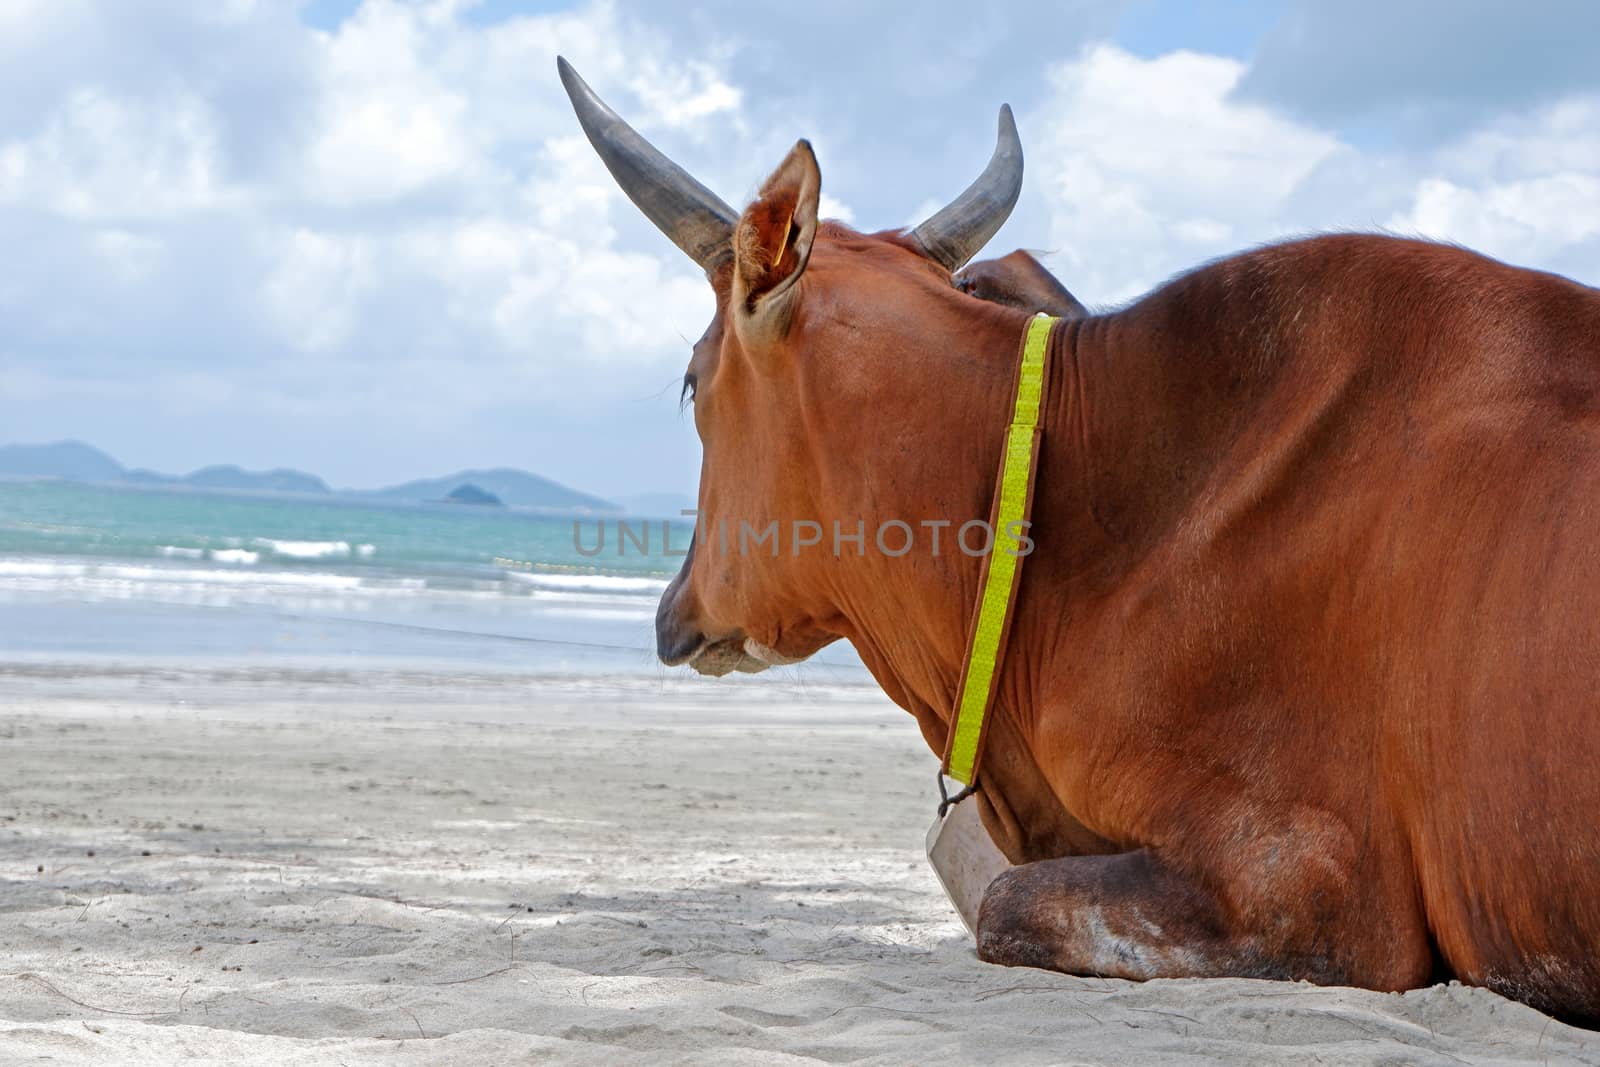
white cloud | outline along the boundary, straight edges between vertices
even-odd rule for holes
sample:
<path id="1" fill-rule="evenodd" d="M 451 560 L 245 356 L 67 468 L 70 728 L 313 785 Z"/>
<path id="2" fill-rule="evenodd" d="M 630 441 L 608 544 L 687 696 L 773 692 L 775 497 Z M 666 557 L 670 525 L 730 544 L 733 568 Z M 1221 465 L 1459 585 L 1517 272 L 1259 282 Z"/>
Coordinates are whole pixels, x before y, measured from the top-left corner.
<path id="1" fill-rule="evenodd" d="M 80 0 L 0 0 L 0 38 L 10 43 L 24 46 L 34 43 L 55 20 L 65 20 L 83 16 L 88 5 Z"/>
<path id="2" fill-rule="evenodd" d="M 375 288 L 431 295 L 444 322 L 429 330 L 427 348 L 471 347 L 463 361 L 498 378 L 502 400 L 522 386 L 545 395 L 551 382 L 575 382 L 595 366 L 663 367 L 681 359 L 679 335 L 704 325 L 685 323 L 685 311 L 704 320 L 711 313 L 710 293 L 696 270 L 658 237 L 624 250 L 612 212 L 625 212 L 627 232 L 641 233 L 641 224 L 577 128 L 554 76 L 554 57 L 563 46 L 591 49 L 602 59 L 596 78 L 613 68 L 641 128 L 689 129 L 737 111 L 740 96 L 703 57 L 678 57 L 619 19 L 614 7 L 603 2 L 575 13 L 521 18 L 486 29 L 459 22 L 459 2 L 415 6 L 371 0 L 325 43 L 327 80 L 314 159 L 315 189 L 345 202 L 390 199 L 444 184 L 454 195 L 439 212 L 417 212 L 368 235 Z M 317 333 L 330 347 L 346 336 L 348 329 Z"/>
<path id="3" fill-rule="evenodd" d="M 1525 263 L 1545 261 L 1565 248 L 1600 236 L 1600 176 L 1566 173 L 1510 182 L 1490 182 L 1468 189 L 1443 178 L 1427 178 L 1419 183 L 1411 208 L 1390 218 L 1389 227 L 1395 231 L 1455 241 L 1496 256 Z"/>
<path id="4" fill-rule="evenodd" d="M 1110 46 L 1099 46 L 1051 71 L 1051 94 L 1025 116 L 1024 129 L 1037 131 L 1029 148 L 1029 173 L 1048 220 L 1050 260 L 1068 286 L 1093 303 L 1116 303 L 1136 296 L 1178 271 L 1261 242 L 1334 229 L 1387 230 L 1461 243 L 1515 263 L 1572 271 L 1592 282 L 1600 270 L 1600 99 L 1573 97 L 1527 114 L 1506 115 L 1458 138 L 1414 151 L 1357 148 L 1330 132 L 1283 116 L 1234 93 L 1246 66 L 1232 59 L 1181 52 L 1144 60 Z"/>
<path id="5" fill-rule="evenodd" d="M 855 213 L 849 205 L 825 192 L 820 194 L 818 212 L 820 218 L 836 220 L 849 224 L 855 223 Z"/>
<path id="6" fill-rule="evenodd" d="M 635 69 L 628 85 L 644 107 L 646 115 L 654 115 L 668 127 L 685 127 L 717 114 L 738 110 L 741 99 L 740 91 L 722 80 L 711 64 L 700 62 L 672 65 L 649 61 L 640 69 Z"/>
<path id="7" fill-rule="evenodd" d="M 465 110 L 465 102 L 448 94 L 407 93 L 375 87 L 355 93 L 333 95 L 328 102 L 327 122 L 309 156 L 315 189 L 336 203 L 387 200 L 423 189 L 441 180 L 462 175 L 477 155 L 462 134 L 458 121 Z"/>
<path id="8" fill-rule="evenodd" d="M 1600 94 L 1575 95 L 1533 110 L 1500 117 L 1440 148 L 1434 158 L 1439 166 L 1451 171 L 1468 172 L 1495 178 L 1525 177 L 1561 171 L 1600 173 Z"/>
<path id="9" fill-rule="evenodd" d="M 1050 230 L 1044 246 L 1054 252 L 1068 285 L 1095 302 L 1115 302 L 1137 295 L 1162 278 L 1211 256 L 1273 236 L 1278 230 L 1278 217 L 1291 193 L 1317 166 L 1341 149 L 1336 136 L 1302 126 L 1254 105 L 1232 103 L 1230 94 L 1246 68 L 1233 59 L 1179 51 L 1149 61 L 1103 44 L 1051 70 L 1049 96 L 1025 115 L 1024 128 L 1035 132 L 1028 148 L 1028 173 L 1048 205 Z"/>
<path id="10" fill-rule="evenodd" d="M 50 116 L 39 135 L 0 143 L 0 203 L 39 208 L 78 220 L 157 219 L 220 207 L 237 197 L 218 172 L 216 119 L 202 100 L 190 93 L 177 93 L 149 102 L 127 102 L 92 87 L 73 91 Z"/>
<path id="11" fill-rule="evenodd" d="M 274 264 L 264 283 L 263 298 L 270 323 L 285 341 L 297 348 L 313 352 L 329 350 L 346 343 L 355 324 L 359 300 L 375 286 L 375 260 L 367 240 L 326 234 L 306 229 L 298 229 L 274 241 L 267 257 Z"/>
<path id="12" fill-rule="evenodd" d="M 451 30 L 434 9 L 381 1 L 367 5 L 321 45 L 322 92 L 317 107 L 318 129 L 310 149 L 308 181 L 312 193 L 342 203 L 393 199 L 451 178 L 464 178 L 481 165 L 481 151 L 468 130 L 469 99 L 437 71 L 436 37 Z"/>
<path id="13" fill-rule="evenodd" d="M 962 8 L 953 2 L 883 15 L 841 0 L 773 14 L 720 0 L 683 12 L 601 0 L 567 11 L 494 20 L 467 0 L 369 0 L 331 32 L 300 25 L 293 4 L 269 0 L 218 3 L 0 0 L 0 240 L 30 253 L 0 264 L 0 305 L 7 321 L 6 399 L 42 397 L 0 409 L 0 424 L 42 426 L 36 436 L 99 435 L 92 411 L 155 410 L 210 417 L 239 439 L 253 425 L 259 453 L 209 458 L 302 463 L 352 483 L 408 473 L 417 463 L 396 450 L 481 449 L 471 461 L 510 461 L 513 444 L 581 466 L 585 459 L 542 430 L 581 409 L 650 445 L 640 488 L 692 483 L 692 446 L 653 447 L 683 427 L 667 395 L 712 308 L 702 277 L 622 196 L 579 131 L 553 71 L 559 51 L 632 123 L 736 205 L 803 135 L 817 144 L 825 181 L 822 214 L 868 228 L 920 221 L 971 180 L 988 152 L 998 102 L 1015 105 L 1029 161 L 1023 204 L 990 253 L 1041 247 L 1065 283 L 1090 303 L 1118 302 L 1208 258 L 1281 236 L 1322 229 L 1387 227 L 1460 241 L 1514 261 L 1600 279 L 1600 99 L 1569 94 L 1526 113 L 1482 114 L 1470 129 L 1409 150 L 1382 148 L 1241 97 L 1244 63 L 1186 51 L 1143 59 L 1106 43 L 1074 51 L 1090 31 L 1068 4 L 1014 16 L 962 41 L 948 71 L 928 77 L 917 47 L 879 54 L 890 23 L 903 41 L 943 42 Z M 345 471 L 286 450 L 346 426 Z M 838 39 L 787 65 L 791 41 Z"/>
<path id="14" fill-rule="evenodd" d="M 159 240 L 120 228 L 108 228 L 97 231 L 91 239 L 94 250 L 98 253 L 110 274 L 118 281 L 126 285 L 134 284 L 149 278 L 160 265 L 163 254 L 163 246 Z"/>
<path id="15" fill-rule="evenodd" d="M 1385 221 L 1396 231 L 1455 241 L 1515 263 L 1538 265 L 1587 264 L 1591 283 L 1600 273 L 1600 250 L 1585 250 L 1600 237 L 1600 96 L 1568 100 L 1469 134 L 1440 150 L 1431 162 L 1431 173 L 1417 181 L 1408 203 Z"/>
<path id="16" fill-rule="evenodd" d="M 132 94 L 107 91 L 87 69 L 30 131 L 0 142 L 0 205 L 100 226 L 83 242 L 116 279 L 182 286 L 185 272 L 217 273 L 218 265 L 183 259 L 184 245 L 163 240 L 162 227 L 205 227 L 217 232 L 264 334 L 241 340 L 264 355 L 287 348 L 319 355 L 331 376 L 337 362 L 401 364 L 432 374 L 437 352 L 465 346 L 460 362 L 481 367 L 527 365 L 529 383 L 578 374 L 588 364 L 666 367 L 681 361 L 680 334 L 697 334 L 711 308 L 703 279 L 666 242 L 647 233 L 583 139 L 554 77 L 554 55 L 563 48 L 590 51 L 600 60 L 587 71 L 623 101 L 640 127 L 699 133 L 702 124 L 737 114 L 740 97 L 705 56 L 676 57 L 667 44 L 602 3 L 573 12 L 476 27 L 461 17 L 470 4 L 369 0 L 331 34 L 303 29 L 294 47 L 311 74 L 297 88 L 311 94 L 276 146 L 281 158 L 249 173 L 230 173 L 226 142 L 252 138 L 249 113 L 213 111 L 179 65 L 160 91 Z M 192 13 L 200 22 L 252 22 L 260 5 L 242 3 Z M 437 308 L 439 321 L 408 330 L 386 328 L 397 319 L 415 325 Z M 193 251 L 217 252 L 216 242 L 201 241 Z"/>

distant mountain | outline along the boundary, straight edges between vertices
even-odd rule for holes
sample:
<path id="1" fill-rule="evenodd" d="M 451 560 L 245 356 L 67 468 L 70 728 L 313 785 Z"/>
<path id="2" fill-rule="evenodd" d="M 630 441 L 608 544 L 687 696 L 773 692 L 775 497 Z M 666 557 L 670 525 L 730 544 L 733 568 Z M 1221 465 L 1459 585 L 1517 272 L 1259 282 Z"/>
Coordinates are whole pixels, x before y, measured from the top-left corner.
<path id="1" fill-rule="evenodd" d="M 332 491 L 320 477 L 291 469 L 281 468 L 259 472 L 247 471 L 232 465 L 217 465 L 198 470 L 181 479 L 179 483 L 201 488 L 236 490 L 260 490 L 280 492 L 315 493 L 328 493 Z"/>
<path id="2" fill-rule="evenodd" d="M 75 481 L 103 482 L 120 480 L 125 472 L 123 466 L 104 452 L 78 441 L 65 441 L 51 444 L 0 446 L 0 476 L 28 478 L 57 478 Z"/>
<path id="3" fill-rule="evenodd" d="M 504 503 L 494 494 L 486 491 L 470 483 L 465 483 L 453 490 L 444 498 L 445 502 L 473 506 L 482 506 L 501 507 Z"/>
<path id="4" fill-rule="evenodd" d="M 489 470 L 465 470 L 443 477 L 413 481 L 364 494 L 386 499 L 420 501 L 439 501 L 465 482 L 491 494 L 507 505 L 554 510 L 616 512 L 622 510 L 612 502 L 571 489 L 539 476 L 516 469 L 498 468 Z"/>
<path id="5" fill-rule="evenodd" d="M 76 440 L 50 444 L 0 446 L 0 478 L 36 478 L 83 482 L 105 482 L 209 490 L 287 492 L 325 495 L 334 492 L 320 477 L 286 468 L 252 472 L 233 465 L 209 466 L 180 477 L 143 469 L 128 469 L 106 453 Z M 617 504 L 564 486 L 534 474 L 515 469 L 501 468 L 486 470 L 465 470 L 445 477 L 418 480 L 378 490 L 339 490 L 343 493 L 379 499 L 436 502 L 453 496 L 456 490 L 472 490 L 488 499 L 472 501 L 558 511 L 621 512 Z M 676 508 L 662 514 L 677 514 Z"/>
<path id="6" fill-rule="evenodd" d="M 128 469 L 107 454 L 82 442 L 65 441 L 51 444 L 0 446 L 0 477 L 45 478 L 79 482 L 123 482 L 146 485 L 181 486 L 208 489 L 325 493 L 331 491 L 319 477 L 283 468 L 261 472 L 246 471 L 236 466 L 211 466 L 180 477 L 143 469 Z"/>
<path id="7" fill-rule="evenodd" d="M 154 485 L 174 485 L 181 484 L 181 478 L 141 468 L 125 470 L 120 480 L 137 484 Z"/>

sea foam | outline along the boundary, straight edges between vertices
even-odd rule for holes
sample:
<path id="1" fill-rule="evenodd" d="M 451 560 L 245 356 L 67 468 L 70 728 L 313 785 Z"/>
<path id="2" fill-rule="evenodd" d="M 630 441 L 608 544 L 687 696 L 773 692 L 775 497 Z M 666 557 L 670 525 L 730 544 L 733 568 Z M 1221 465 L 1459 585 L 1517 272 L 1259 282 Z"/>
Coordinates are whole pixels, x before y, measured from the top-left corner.
<path id="1" fill-rule="evenodd" d="M 514 570 L 506 570 L 507 577 L 540 590 L 569 593 L 629 594 L 634 595 L 658 595 L 665 591 L 669 583 L 664 579 L 644 577 L 543 573 Z"/>
<path id="2" fill-rule="evenodd" d="M 281 540 L 266 538 L 258 538 L 252 543 L 257 547 L 264 549 L 275 556 L 288 559 L 307 560 L 349 558 L 352 554 L 351 545 L 346 541 L 313 541 Z"/>

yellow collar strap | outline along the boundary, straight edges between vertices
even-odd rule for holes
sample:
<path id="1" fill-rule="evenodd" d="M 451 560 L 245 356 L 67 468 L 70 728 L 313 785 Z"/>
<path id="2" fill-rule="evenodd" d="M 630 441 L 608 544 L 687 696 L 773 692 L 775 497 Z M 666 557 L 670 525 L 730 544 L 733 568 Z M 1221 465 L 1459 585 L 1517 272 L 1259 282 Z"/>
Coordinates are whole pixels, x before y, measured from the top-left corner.
<path id="1" fill-rule="evenodd" d="M 1057 319 L 1041 314 L 1030 321 L 1024 337 L 1016 387 L 1013 419 L 1008 428 L 991 524 L 995 536 L 984 562 L 979 594 L 969 632 L 964 666 L 944 757 L 943 774 L 970 787 L 975 783 L 985 735 L 984 723 L 994 699 L 995 685 L 1009 635 L 1012 609 L 1020 581 L 1022 562 L 1031 547 L 1023 548 L 1029 523 L 1040 440 L 1038 422 L 1047 379 L 1048 340 Z"/>

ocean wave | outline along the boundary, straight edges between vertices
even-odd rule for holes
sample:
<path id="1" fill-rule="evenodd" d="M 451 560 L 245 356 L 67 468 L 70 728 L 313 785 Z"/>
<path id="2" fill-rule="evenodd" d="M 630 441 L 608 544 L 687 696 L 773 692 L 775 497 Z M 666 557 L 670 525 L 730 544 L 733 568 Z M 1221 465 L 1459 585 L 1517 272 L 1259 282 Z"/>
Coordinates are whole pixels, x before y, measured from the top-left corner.
<path id="1" fill-rule="evenodd" d="M 364 582 L 361 577 L 333 574 L 210 568 L 206 569 L 120 563 L 83 563 L 47 560 L 0 560 L 0 579 L 32 579 L 47 583 L 146 583 L 170 585 L 202 585 L 344 589 L 358 588 Z M 215 560 L 220 555 L 241 550 L 212 550 L 211 557 Z M 243 553 L 254 558 L 255 553 Z"/>
<path id="2" fill-rule="evenodd" d="M 250 549 L 210 549 L 203 560 L 173 553 L 167 561 L 106 560 L 89 561 L 55 558 L 0 558 L 0 593 L 67 593 L 74 597 L 253 603 L 277 602 L 285 597 L 357 599 L 419 597 L 482 601 L 524 596 L 531 591 L 579 609 L 614 610 L 625 608 L 630 612 L 666 587 L 665 580 L 643 577 L 505 572 L 491 579 L 464 580 L 458 576 L 376 573 L 361 565 L 342 572 L 333 564 L 317 570 L 274 566 Z"/>
<path id="3" fill-rule="evenodd" d="M 659 595 L 668 587 L 668 580 L 656 578 L 607 575 L 556 574 L 509 570 L 504 573 L 517 582 L 550 592 L 643 595 Z"/>
<path id="4" fill-rule="evenodd" d="M 297 560 L 311 560 L 349 558 L 352 554 L 351 544 L 346 541 L 314 541 L 282 540 L 267 538 L 256 538 L 252 545 L 266 550 L 275 556 Z M 361 546 L 368 549 L 372 546 Z"/>
<path id="5" fill-rule="evenodd" d="M 206 554 L 204 549 L 164 545 L 157 548 L 158 555 L 168 558 L 193 559 L 204 559 Z"/>
<path id="6" fill-rule="evenodd" d="M 82 576 L 89 568 L 90 564 L 68 563 L 60 563 L 53 561 L 19 560 L 0 560 L 0 578 L 63 578 Z"/>

